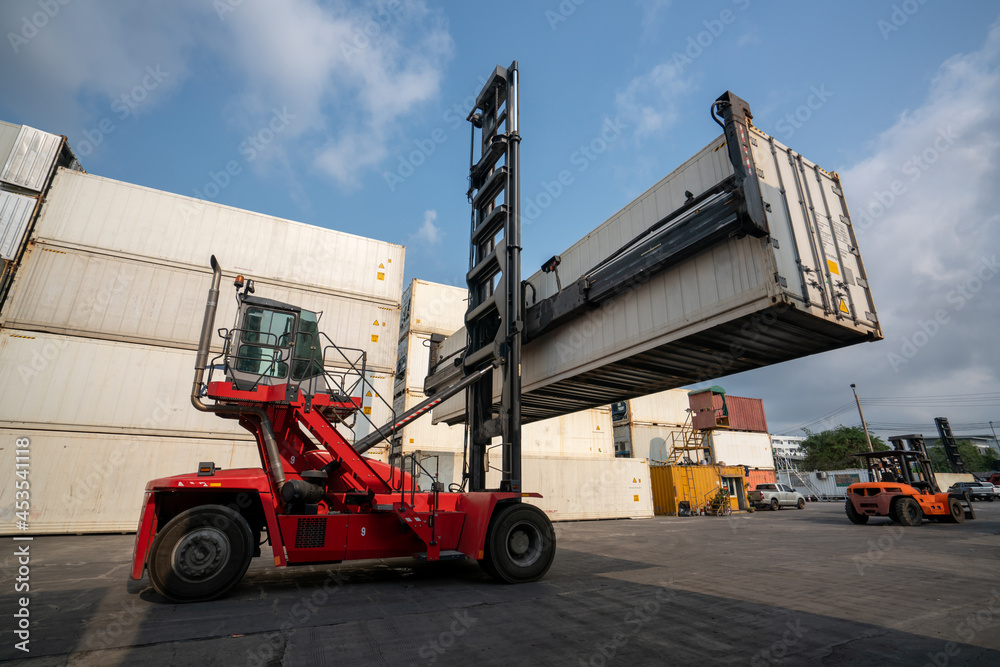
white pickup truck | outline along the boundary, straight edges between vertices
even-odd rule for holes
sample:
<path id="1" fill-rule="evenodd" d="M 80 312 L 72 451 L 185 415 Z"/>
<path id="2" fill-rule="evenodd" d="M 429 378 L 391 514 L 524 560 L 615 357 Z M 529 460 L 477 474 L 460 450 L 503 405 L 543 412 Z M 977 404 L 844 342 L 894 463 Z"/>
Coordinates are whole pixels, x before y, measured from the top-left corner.
<path id="1" fill-rule="evenodd" d="M 748 502 L 756 508 L 769 507 L 773 510 L 778 510 L 782 507 L 796 507 L 804 510 L 806 502 L 805 497 L 790 486 L 778 483 L 757 484 L 755 489 L 747 494 Z"/>

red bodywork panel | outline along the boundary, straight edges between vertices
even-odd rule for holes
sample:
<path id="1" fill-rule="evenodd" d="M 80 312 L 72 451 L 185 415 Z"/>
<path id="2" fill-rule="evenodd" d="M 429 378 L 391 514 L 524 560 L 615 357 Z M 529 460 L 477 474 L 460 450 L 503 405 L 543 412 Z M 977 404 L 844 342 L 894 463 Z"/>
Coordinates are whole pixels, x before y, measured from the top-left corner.
<path id="1" fill-rule="evenodd" d="M 889 511 L 892 501 L 902 495 L 914 498 L 919 504 L 925 516 L 945 516 L 950 514 L 948 502 L 949 494 L 945 492 L 934 494 L 925 493 L 905 483 L 872 482 L 864 482 L 850 485 L 847 490 L 847 496 L 851 501 L 858 513 L 873 516 L 889 516 Z"/>
<path id="2" fill-rule="evenodd" d="M 159 511 L 168 494 L 199 494 L 192 504 L 203 504 L 207 493 L 253 492 L 259 496 L 276 566 L 419 555 L 429 560 L 437 560 L 442 551 L 458 551 L 478 561 L 483 558 L 487 529 L 497 503 L 538 495 L 500 492 L 438 493 L 414 491 L 415 482 L 410 474 L 358 454 L 330 420 L 344 418 L 361 407 L 360 397 L 340 402 L 323 393 L 307 397 L 296 389 L 290 401 L 288 385 L 260 386 L 252 390 L 236 390 L 230 382 L 215 382 L 208 384 L 208 397 L 224 402 L 245 401 L 266 410 L 278 444 L 280 462 L 269 461 L 259 421 L 247 415 L 239 417 L 240 424 L 255 435 L 264 469 L 219 470 L 209 477 L 193 473 L 149 481 L 137 533 L 131 575 L 134 580 L 142 578 L 149 550 L 160 527 Z M 283 507 L 271 475 L 272 465 L 281 465 L 287 480 L 302 480 L 301 473 L 320 469 L 336 461 L 326 481 L 324 497 L 307 513 Z M 185 503 L 174 503 L 175 509 L 185 507 Z"/>

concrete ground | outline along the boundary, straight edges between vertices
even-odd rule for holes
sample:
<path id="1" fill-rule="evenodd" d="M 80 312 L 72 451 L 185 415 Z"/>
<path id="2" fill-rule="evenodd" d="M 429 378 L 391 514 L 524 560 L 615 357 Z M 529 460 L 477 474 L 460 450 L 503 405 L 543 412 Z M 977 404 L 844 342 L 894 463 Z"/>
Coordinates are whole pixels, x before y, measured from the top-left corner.
<path id="1" fill-rule="evenodd" d="M 979 519 L 959 526 L 928 523 L 911 529 L 874 519 L 867 527 L 849 524 L 839 503 L 811 503 L 807 508 L 721 518 L 673 518 L 557 524 L 558 553 L 550 571 L 541 582 L 514 586 L 495 584 L 471 562 L 418 563 L 407 558 L 323 567 L 273 568 L 269 558 L 256 558 L 242 583 L 224 600 L 181 606 L 164 602 L 150 588 L 131 596 L 125 589 L 133 538 L 129 535 L 41 537 L 31 543 L 30 655 L 13 649 L 12 614 L 16 609 L 14 542 L 2 537 L 0 614 L 4 631 L 0 660 L 19 659 L 30 665 L 459 665 L 864 665 L 1000 665 L 1000 503 L 976 503 Z"/>

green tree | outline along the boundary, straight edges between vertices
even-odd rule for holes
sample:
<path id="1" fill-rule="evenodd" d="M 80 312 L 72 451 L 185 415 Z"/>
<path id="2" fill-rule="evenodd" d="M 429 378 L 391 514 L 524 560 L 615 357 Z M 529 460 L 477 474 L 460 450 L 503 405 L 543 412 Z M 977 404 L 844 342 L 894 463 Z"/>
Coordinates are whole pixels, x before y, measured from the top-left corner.
<path id="1" fill-rule="evenodd" d="M 807 438 L 801 442 L 800 449 L 805 455 L 803 468 L 813 470 L 831 470 L 864 467 L 864 463 L 851 454 L 868 451 L 864 430 L 860 427 L 848 427 L 840 425 L 834 429 L 815 433 L 806 430 Z M 875 451 L 890 449 L 878 436 L 871 436 L 872 446 Z"/>
<path id="2" fill-rule="evenodd" d="M 962 440 L 957 442 L 959 453 L 964 463 L 967 472 L 988 472 L 1000 468 L 1000 459 L 994 450 L 990 449 L 986 454 L 981 454 L 971 441 Z M 951 467 L 943 448 L 939 445 L 929 448 L 929 454 L 934 472 L 951 472 Z"/>

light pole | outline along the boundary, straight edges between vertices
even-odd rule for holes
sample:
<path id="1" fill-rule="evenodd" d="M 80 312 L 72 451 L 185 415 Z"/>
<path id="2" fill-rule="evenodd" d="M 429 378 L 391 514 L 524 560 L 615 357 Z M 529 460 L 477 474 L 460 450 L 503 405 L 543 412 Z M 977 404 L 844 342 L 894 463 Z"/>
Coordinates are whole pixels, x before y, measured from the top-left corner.
<path id="1" fill-rule="evenodd" d="M 855 397 L 860 417 L 864 431 L 869 452 L 874 452 L 873 447 L 866 422 L 864 417 L 859 398 L 856 391 L 856 385 L 852 383 L 851 387 Z"/>

